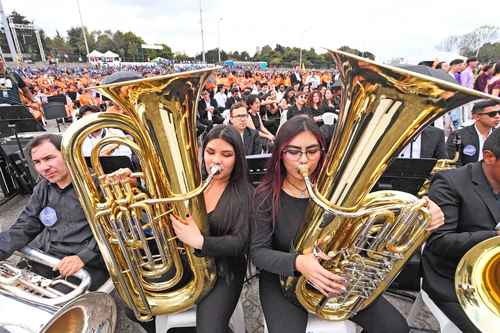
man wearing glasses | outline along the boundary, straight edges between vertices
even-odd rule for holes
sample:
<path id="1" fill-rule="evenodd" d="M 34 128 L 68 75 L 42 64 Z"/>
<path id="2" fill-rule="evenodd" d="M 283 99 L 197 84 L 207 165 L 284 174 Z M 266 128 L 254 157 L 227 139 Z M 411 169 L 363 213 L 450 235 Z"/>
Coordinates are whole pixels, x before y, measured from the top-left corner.
<path id="1" fill-rule="evenodd" d="M 259 154 L 262 152 L 265 139 L 261 138 L 257 130 L 248 127 L 249 117 L 248 113 L 247 106 L 244 102 L 236 102 L 231 106 L 230 113 L 230 121 L 240 135 L 242 139 L 244 145 L 245 151 L 245 155 L 252 155 Z"/>
<path id="2" fill-rule="evenodd" d="M 474 106 L 472 110 L 473 119 L 476 120 L 474 124 L 458 130 L 451 134 L 447 141 L 448 156 L 452 159 L 455 155 L 456 149 L 455 138 L 459 137 L 461 142 L 461 146 L 459 154 L 459 161 L 460 165 L 465 165 L 465 164 L 482 160 L 483 156 L 482 152 L 484 143 L 487 138 L 491 133 L 500 123 L 500 103 L 490 100 L 477 102 Z"/>

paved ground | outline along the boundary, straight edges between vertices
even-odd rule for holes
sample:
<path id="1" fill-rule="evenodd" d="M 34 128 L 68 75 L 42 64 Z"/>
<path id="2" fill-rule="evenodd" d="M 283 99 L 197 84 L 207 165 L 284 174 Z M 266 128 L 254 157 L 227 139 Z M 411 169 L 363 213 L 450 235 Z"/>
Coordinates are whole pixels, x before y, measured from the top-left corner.
<path id="1" fill-rule="evenodd" d="M 242 300 L 244 309 L 246 329 L 248 333 L 263 333 L 262 318 L 263 318 L 258 297 L 258 282 L 254 278 L 250 283 L 245 286 L 242 293 Z M 437 332 L 439 327 L 437 322 L 424 305 L 420 303 L 415 308 L 415 314 L 409 323 L 412 328 L 412 332 Z M 4 230 L 15 221 L 15 219 L 24 206 L 28 199 L 28 196 L 17 196 L 0 207 L 0 230 Z M 128 320 L 124 314 L 124 306 L 120 299 L 115 295 L 119 309 L 117 332 L 122 333 L 143 332 L 142 328 L 137 324 Z M 407 318 L 413 303 L 407 299 L 403 299 L 386 295 L 386 296 L 403 314 Z M 0 199 L 3 197 L 0 192 Z"/>

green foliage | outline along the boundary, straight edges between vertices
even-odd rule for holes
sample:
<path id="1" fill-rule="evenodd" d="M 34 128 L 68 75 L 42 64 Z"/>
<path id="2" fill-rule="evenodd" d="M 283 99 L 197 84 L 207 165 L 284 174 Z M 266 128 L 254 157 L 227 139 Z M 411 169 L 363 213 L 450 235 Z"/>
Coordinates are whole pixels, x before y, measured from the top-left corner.
<path id="1" fill-rule="evenodd" d="M 479 50 L 478 55 L 479 60 L 484 63 L 495 62 L 500 61 L 500 42 L 495 42 L 497 43 L 487 43 L 482 46 Z"/>

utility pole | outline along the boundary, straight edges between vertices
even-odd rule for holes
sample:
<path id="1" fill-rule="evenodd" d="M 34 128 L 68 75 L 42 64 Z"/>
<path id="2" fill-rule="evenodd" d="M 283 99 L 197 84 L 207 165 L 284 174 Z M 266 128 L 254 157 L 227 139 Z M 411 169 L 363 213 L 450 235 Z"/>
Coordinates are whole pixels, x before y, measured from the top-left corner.
<path id="1" fill-rule="evenodd" d="M 88 62 L 88 54 L 90 53 L 87 40 L 86 34 L 83 22 L 80 5 L 79 0 L 76 0 L 79 14 L 81 27 L 82 32 L 84 40 L 86 51 L 86 56 Z"/>
<path id="2" fill-rule="evenodd" d="M 220 65 L 221 61 L 221 55 L 220 38 L 220 22 L 224 19 L 220 18 L 219 19 L 217 23 L 217 29 L 218 47 L 218 62 Z"/>
<path id="3" fill-rule="evenodd" d="M 204 37 L 203 23 L 202 6 L 202 0 L 199 1 L 200 5 L 200 20 L 201 32 L 202 50 L 202 62 L 205 63 L 205 54 Z"/>
<path id="4" fill-rule="evenodd" d="M 11 33 L 9 25 L 3 8 L 3 4 L 1 0 L 0 1 L 0 13 L 2 24 L 4 29 L 8 44 L 12 60 L 15 61 L 17 60 L 17 54 L 14 43 Z"/>

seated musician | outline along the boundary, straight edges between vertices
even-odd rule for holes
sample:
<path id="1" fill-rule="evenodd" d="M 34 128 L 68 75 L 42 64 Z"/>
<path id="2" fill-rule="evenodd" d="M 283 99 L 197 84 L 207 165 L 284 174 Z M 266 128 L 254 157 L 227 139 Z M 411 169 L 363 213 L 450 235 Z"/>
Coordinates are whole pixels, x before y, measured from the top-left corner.
<path id="1" fill-rule="evenodd" d="M 432 126 L 427 126 L 424 130 L 407 145 L 402 151 L 399 156 L 401 158 L 426 158 L 443 159 L 447 159 L 448 157 L 446 149 L 444 130 Z"/>
<path id="2" fill-rule="evenodd" d="M 468 250 L 483 240 L 500 235 L 500 230 L 496 228 L 500 220 L 500 129 L 496 129 L 489 135 L 484 144 L 482 152 L 484 161 L 470 163 L 460 168 L 446 171 L 437 174 L 430 188 L 429 197 L 439 205 L 445 214 L 445 224 L 440 227 L 431 235 L 426 244 L 422 257 L 423 283 L 423 288 L 437 305 L 455 325 L 464 332 L 480 332 L 468 318 L 458 302 L 454 285 L 454 276 L 458 263 Z"/>
<path id="3" fill-rule="evenodd" d="M 259 137 L 258 131 L 248 126 L 249 117 L 247 107 L 244 102 L 236 102 L 231 106 L 230 113 L 230 122 L 235 128 L 239 134 L 243 142 L 245 155 L 249 155 L 260 154 L 263 149 L 263 144 L 265 144 L 266 139 Z"/>
<path id="4" fill-rule="evenodd" d="M 8 259 L 13 252 L 22 248 L 37 238 L 34 244 L 42 251 L 61 260 L 57 267 L 58 273 L 53 272 L 50 268 L 44 267 L 36 263 L 31 263 L 32 269 L 36 272 L 49 278 L 53 278 L 59 274 L 65 277 L 71 276 L 83 268 L 88 271 L 92 279 L 91 290 L 95 290 L 106 281 L 108 275 L 99 253 L 97 245 L 75 191 L 69 171 L 65 164 L 60 150 L 62 138 L 54 134 L 42 134 L 31 141 L 28 146 L 27 151 L 35 169 L 42 178 L 35 188 L 28 203 L 12 226 L 7 230 L 0 233 L 0 260 Z"/>
<path id="5" fill-rule="evenodd" d="M 108 136 L 125 136 L 122 130 L 111 128 L 103 128 L 90 134 L 84 141 L 82 147 L 84 157 L 90 156 L 93 148 L 99 140 Z M 132 152 L 128 146 L 115 144 L 111 144 L 104 147 L 101 151 L 101 156 L 126 156 L 130 158 L 132 157 Z M 80 108 L 79 113 L 80 119 L 85 117 L 93 113 L 97 113 L 102 112 L 100 108 L 94 105 L 85 105 Z"/>

